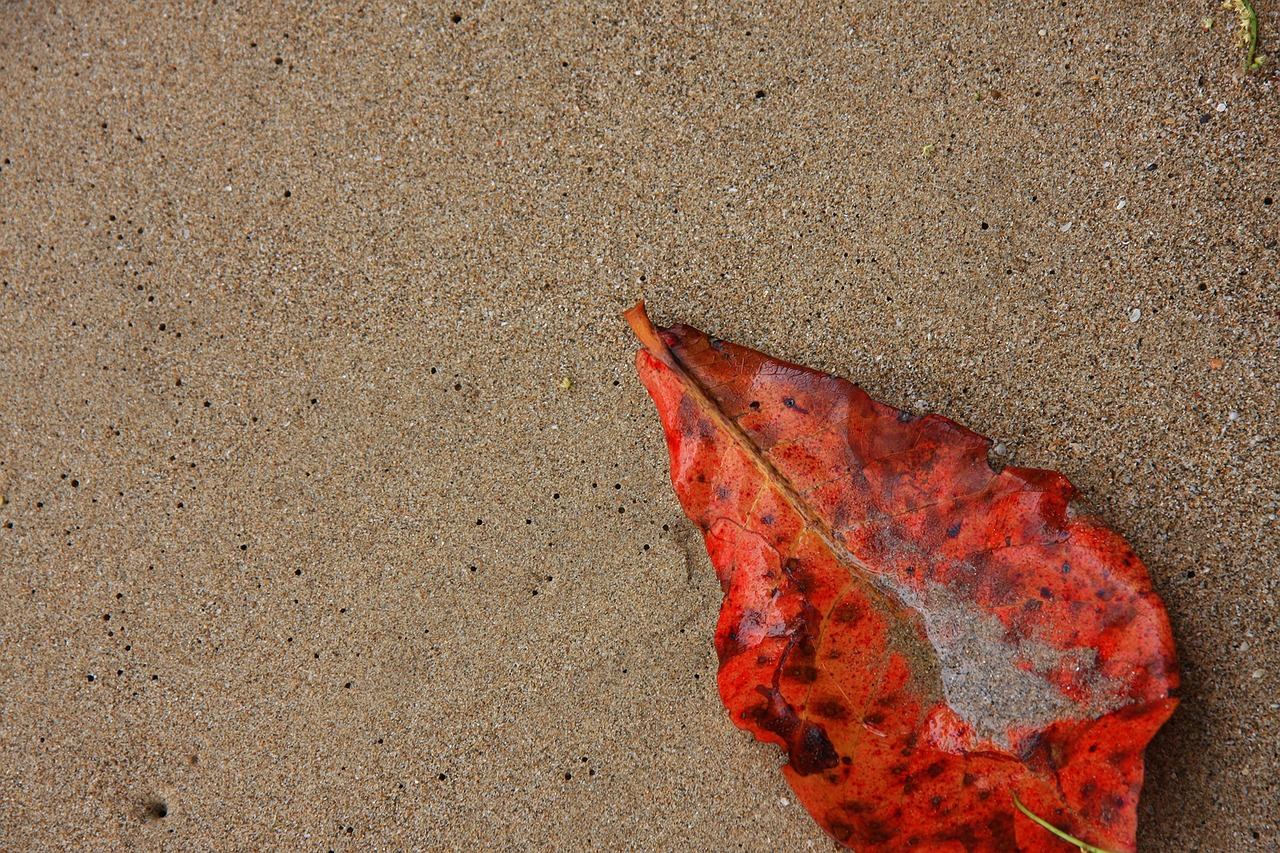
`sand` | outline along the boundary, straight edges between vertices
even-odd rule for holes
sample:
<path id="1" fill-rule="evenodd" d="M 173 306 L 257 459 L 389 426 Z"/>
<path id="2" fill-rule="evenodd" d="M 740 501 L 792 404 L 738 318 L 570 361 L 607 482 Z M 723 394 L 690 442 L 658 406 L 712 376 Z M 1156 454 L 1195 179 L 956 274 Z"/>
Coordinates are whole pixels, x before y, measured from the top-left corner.
<path id="1" fill-rule="evenodd" d="M 0 7 L 0 846 L 7 849 L 434 850 L 462 849 L 833 850 L 776 773 L 781 755 L 733 728 L 716 696 L 712 636 L 720 594 L 701 543 L 671 494 L 660 424 L 631 367 L 635 344 L 618 314 L 643 295 L 657 322 L 688 321 L 718 335 L 853 379 L 886 403 L 945 414 L 1000 441 L 1007 462 L 1062 470 L 1144 557 L 1171 614 L 1184 668 L 1183 705 L 1150 748 L 1140 850 L 1280 850 L 1280 521 L 1280 85 L 1275 68 L 1244 78 L 1228 15 L 1213 4 L 683 4 L 660 12 L 626 4 L 240 4 L 214 0 L 173 5 L 10 2 Z M 1280 55 L 1280 6 L 1258 0 L 1265 48 Z"/>

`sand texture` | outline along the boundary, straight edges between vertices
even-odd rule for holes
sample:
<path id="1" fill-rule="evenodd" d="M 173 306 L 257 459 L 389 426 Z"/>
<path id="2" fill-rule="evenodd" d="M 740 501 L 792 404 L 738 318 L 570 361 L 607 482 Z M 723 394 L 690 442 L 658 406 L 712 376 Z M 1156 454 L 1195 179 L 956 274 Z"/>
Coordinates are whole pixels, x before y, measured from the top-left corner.
<path id="1" fill-rule="evenodd" d="M 1002 461 L 1061 470 L 1145 559 L 1170 611 L 1184 669 L 1183 705 L 1152 745 L 1140 817 L 1143 852 L 1280 850 L 1280 77 L 1280 3 L 1256 0 L 1272 63 L 1245 79 L 1229 15 L 1211 2 L 804 4 L 464 4 L 56 3 L 0 3 L 0 823 L 3 850 L 833 850 L 776 773 L 781 754 L 734 729 L 716 696 L 713 633 L 720 592 L 700 540 L 674 500 L 658 417 L 631 369 L 636 344 L 618 314 L 643 295 L 656 322 L 686 321 L 723 337 L 850 378 L 894 406 L 940 412 L 1001 441 Z"/>

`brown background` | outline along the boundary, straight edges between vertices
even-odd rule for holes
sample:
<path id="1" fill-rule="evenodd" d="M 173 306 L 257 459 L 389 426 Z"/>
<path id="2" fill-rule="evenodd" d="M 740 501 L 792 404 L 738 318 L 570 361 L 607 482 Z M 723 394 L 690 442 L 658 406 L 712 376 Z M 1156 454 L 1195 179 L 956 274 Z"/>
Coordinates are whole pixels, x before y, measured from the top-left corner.
<path id="1" fill-rule="evenodd" d="M 1142 851 L 1275 850 L 1280 844 L 1279 478 L 1280 88 L 1274 69 L 1244 79 L 1229 16 L 1214 3 L 1061 2 L 603 5 L 505 3 L 280 5 L 207 1 L 183 4 L 6 2 L 0 8 L 0 844 L 9 849 L 482 849 L 831 850 L 775 772 L 780 755 L 733 729 L 715 695 L 712 637 L 719 591 L 699 540 L 672 498 L 658 420 L 630 368 L 635 344 L 617 315 L 643 294 L 658 322 L 685 320 L 722 336 L 853 378 L 886 403 L 943 413 L 1002 441 L 1015 462 L 1063 470 L 1145 558 L 1170 610 L 1185 669 L 1184 705 L 1153 744 L 1141 818 Z M 1279 54 L 1280 6 L 1258 0 L 1265 41 Z"/>

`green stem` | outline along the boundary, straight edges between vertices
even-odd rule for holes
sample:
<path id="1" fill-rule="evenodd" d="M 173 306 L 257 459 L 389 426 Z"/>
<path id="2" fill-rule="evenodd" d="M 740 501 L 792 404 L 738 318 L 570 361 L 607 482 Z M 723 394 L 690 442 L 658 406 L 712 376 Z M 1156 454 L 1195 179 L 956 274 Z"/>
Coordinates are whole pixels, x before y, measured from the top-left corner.
<path id="1" fill-rule="evenodd" d="M 1033 813 L 1024 806 L 1014 792 L 1013 800 L 1017 808 L 1031 820 L 1057 837 L 1067 842 L 1075 845 L 1084 853 L 1108 853 L 1110 852 L 1088 844 L 1059 829 Z"/>

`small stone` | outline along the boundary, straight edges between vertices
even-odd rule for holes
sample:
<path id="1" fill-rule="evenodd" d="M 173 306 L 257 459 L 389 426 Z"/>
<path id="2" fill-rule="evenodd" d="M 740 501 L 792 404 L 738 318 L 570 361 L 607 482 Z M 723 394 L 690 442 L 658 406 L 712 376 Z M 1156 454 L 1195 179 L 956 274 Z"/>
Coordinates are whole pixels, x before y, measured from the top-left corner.
<path id="1" fill-rule="evenodd" d="M 1127 203 L 1125 199 L 1121 199 L 1117 201 L 1116 210 L 1123 210 Z"/>
<path id="2" fill-rule="evenodd" d="M 1220 357 L 1214 357 L 1209 360 L 1209 365 L 1212 370 L 1221 370 L 1225 365 L 1225 360 Z"/>
<path id="3" fill-rule="evenodd" d="M 1006 456 L 1008 452 L 1007 446 L 1002 442 L 998 442 L 992 449 L 993 453 L 999 456 Z"/>
<path id="4" fill-rule="evenodd" d="M 1129 311 L 1129 321 L 1132 323 L 1137 323 L 1141 318 L 1141 308 L 1135 307 Z"/>

